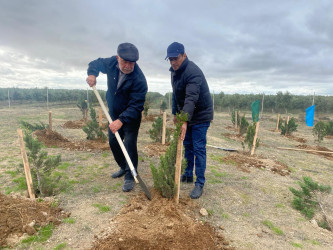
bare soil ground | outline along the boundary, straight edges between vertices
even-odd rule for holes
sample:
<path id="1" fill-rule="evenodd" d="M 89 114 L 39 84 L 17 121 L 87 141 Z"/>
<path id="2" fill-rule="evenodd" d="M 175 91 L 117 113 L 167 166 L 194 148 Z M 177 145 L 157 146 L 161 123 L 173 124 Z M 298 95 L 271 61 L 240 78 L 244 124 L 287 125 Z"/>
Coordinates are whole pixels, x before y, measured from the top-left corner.
<path id="1" fill-rule="evenodd" d="M 111 179 L 109 175 L 118 169 L 106 142 L 88 142 L 82 129 L 63 126 L 69 121 L 79 121 L 83 114 L 75 107 L 61 108 L 53 108 L 53 131 L 41 131 L 36 134 L 46 145 L 50 155 L 61 154 L 64 163 L 58 171 L 70 180 L 71 188 L 51 198 L 58 202 L 61 209 L 76 222 L 72 224 L 64 222 L 56 226 L 51 238 L 47 242 L 41 243 L 35 242 L 30 245 L 30 249 L 52 249 L 62 244 L 67 249 L 214 249 L 291 249 L 295 248 L 312 249 L 331 249 L 333 242 L 332 232 L 319 227 L 315 221 L 310 222 L 290 205 L 293 197 L 288 187 L 299 188 L 297 182 L 304 176 L 309 176 L 321 184 L 330 185 L 333 175 L 333 160 L 329 154 L 315 154 L 306 152 L 280 150 L 276 147 L 286 147 L 328 150 L 333 151 L 333 139 L 327 138 L 318 146 L 314 141 L 312 130 L 301 123 L 292 137 L 285 137 L 274 131 L 276 125 L 275 114 L 265 116 L 260 125 L 259 138 L 262 143 L 253 156 L 249 156 L 247 151 L 243 151 L 240 142 L 242 138 L 233 130 L 229 113 L 215 113 L 215 119 L 208 132 L 208 144 L 227 148 L 236 148 L 239 152 L 229 152 L 207 147 L 207 160 L 206 183 L 203 196 L 197 200 L 191 200 L 188 196 L 194 184 L 181 184 L 180 205 L 161 197 L 154 191 L 150 168 L 150 164 L 158 164 L 160 155 L 165 152 L 166 146 L 154 143 L 150 140 L 148 132 L 154 119 L 159 115 L 159 110 L 152 110 L 151 116 L 141 124 L 138 142 L 139 154 L 139 173 L 150 189 L 153 195 L 152 201 L 148 201 L 137 184 L 131 193 L 121 192 L 122 179 Z M 22 161 L 16 131 L 19 126 L 19 119 L 33 123 L 37 121 L 48 122 L 48 111 L 43 108 L 22 107 L 0 108 L 0 130 L 2 137 L 0 145 L 0 191 L 7 195 L 25 195 L 26 191 L 17 188 L 17 179 L 25 176 L 19 166 Z M 333 198 L 331 194 L 320 198 L 328 217 L 333 217 Z M 264 221 L 269 221 L 284 233 L 277 235 L 273 228 L 266 227 Z M 108 211 L 100 211 L 97 205 L 108 206 Z M 199 213 L 202 208 L 207 209 L 208 215 L 204 216 Z M 171 116 L 168 116 L 168 127 L 172 128 Z M 15 248 L 22 249 L 22 245 L 18 243 Z M 33 207 L 36 202 L 25 206 Z M 40 212 L 47 208 L 37 208 Z M 8 200 L 12 196 L 3 196 Z M 248 113 L 247 120 L 252 116 Z"/>

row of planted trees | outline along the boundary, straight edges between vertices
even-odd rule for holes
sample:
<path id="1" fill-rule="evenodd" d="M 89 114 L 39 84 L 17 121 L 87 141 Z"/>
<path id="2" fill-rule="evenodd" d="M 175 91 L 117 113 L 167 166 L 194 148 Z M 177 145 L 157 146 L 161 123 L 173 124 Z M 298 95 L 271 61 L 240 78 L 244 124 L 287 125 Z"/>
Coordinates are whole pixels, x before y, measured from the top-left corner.
<path id="1" fill-rule="evenodd" d="M 312 104 L 315 97 L 316 108 L 316 112 L 325 113 L 331 113 L 333 109 L 333 96 L 319 96 L 307 95 L 309 96 L 294 95 L 287 91 L 283 93 L 280 91 L 274 95 L 252 94 L 225 94 L 223 91 L 218 94 L 211 94 L 214 101 L 214 110 L 218 111 L 229 112 L 234 109 L 246 110 L 255 99 L 264 100 L 264 105 L 263 105 L 265 112 L 282 113 L 303 111 Z M 97 103 L 97 99 L 91 90 L 74 89 L 76 90 L 37 88 L 30 89 L 14 88 L 0 88 L 0 102 L 5 102 L 9 100 L 20 103 L 33 102 L 47 102 L 71 102 L 83 99 L 87 99 L 90 103 Z M 162 102 L 167 108 L 171 108 L 172 96 L 171 92 L 164 95 L 157 92 L 148 92 L 146 100 L 147 104 L 145 105 L 151 108 L 159 108 Z M 105 102 L 105 91 L 101 90 L 100 91 L 102 98 Z"/>

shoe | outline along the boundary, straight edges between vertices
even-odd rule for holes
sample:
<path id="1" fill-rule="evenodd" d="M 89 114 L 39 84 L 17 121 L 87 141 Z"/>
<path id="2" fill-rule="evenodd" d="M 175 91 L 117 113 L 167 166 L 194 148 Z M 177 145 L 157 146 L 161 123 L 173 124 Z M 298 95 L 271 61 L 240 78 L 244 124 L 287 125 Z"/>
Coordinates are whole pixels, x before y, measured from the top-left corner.
<path id="1" fill-rule="evenodd" d="M 183 175 L 181 177 L 181 182 L 189 183 L 193 183 L 193 177 L 190 177 Z"/>
<path id="2" fill-rule="evenodd" d="M 116 172 L 111 175 L 112 178 L 118 178 L 123 176 L 124 174 L 125 176 L 125 170 L 121 169 L 120 170 Z"/>
<path id="3" fill-rule="evenodd" d="M 132 190 L 134 187 L 134 180 L 125 180 L 122 189 L 124 192 L 128 192 Z"/>
<path id="4" fill-rule="evenodd" d="M 190 194 L 190 197 L 193 199 L 197 199 L 202 195 L 203 191 L 203 187 L 202 187 L 198 185 L 196 185 Z"/>

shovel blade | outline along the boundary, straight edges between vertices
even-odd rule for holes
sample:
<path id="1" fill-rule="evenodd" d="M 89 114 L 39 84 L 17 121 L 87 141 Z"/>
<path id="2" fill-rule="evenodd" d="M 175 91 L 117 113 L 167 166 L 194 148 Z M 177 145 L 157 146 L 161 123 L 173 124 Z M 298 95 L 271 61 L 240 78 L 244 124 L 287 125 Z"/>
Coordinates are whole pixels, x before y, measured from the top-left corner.
<path id="1" fill-rule="evenodd" d="M 151 195 L 147 187 L 139 175 L 137 175 L 136 178 L 138 179 L 139 183 L 139 184 L 144 192 L 148 199 L 151 200 L 151 198 L 152 200 Z"/>

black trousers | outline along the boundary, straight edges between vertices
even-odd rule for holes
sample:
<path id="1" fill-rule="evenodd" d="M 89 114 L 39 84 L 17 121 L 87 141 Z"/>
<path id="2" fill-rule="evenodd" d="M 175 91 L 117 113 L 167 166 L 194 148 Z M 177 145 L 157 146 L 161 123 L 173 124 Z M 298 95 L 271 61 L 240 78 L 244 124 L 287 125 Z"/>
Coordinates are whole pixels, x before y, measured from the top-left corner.
<path id="1" fill-rule="evenodd" d="M 118 132 L 123 142 L 126 149 L 135 169 L 137 169 L 138 163 L 137 141 L 139 129 L 140 128 L 141 118 L 136 121 L 128 124 L 124 124 Z M 111 131 L 108 127 L 109 142 L 110 148 L 116 161 L 118 165 L 121 169 L 125 170 L 125 180 L 129 180 L 134 179 L 132 175 L 128 164 L 115 135 Z"/>

